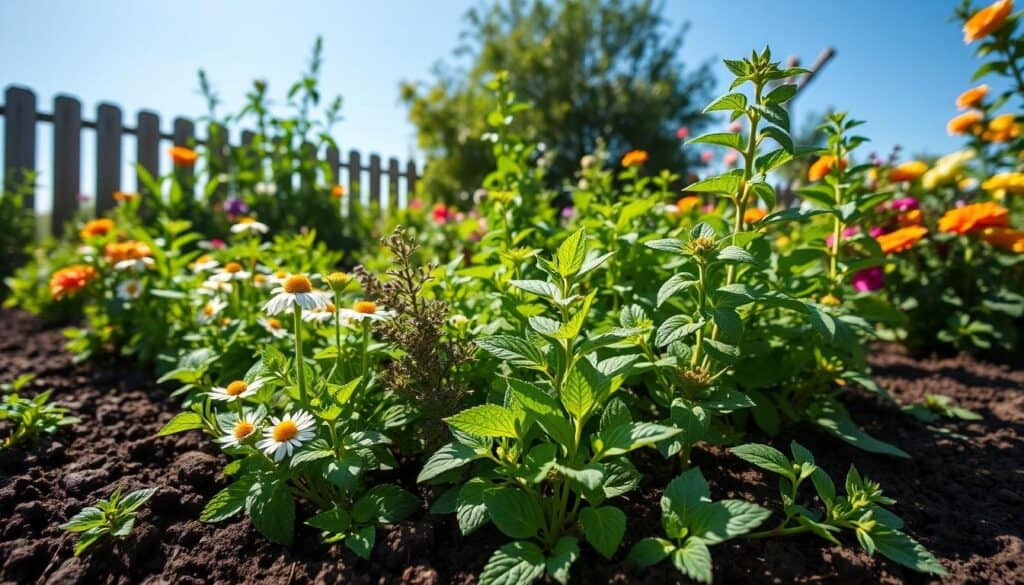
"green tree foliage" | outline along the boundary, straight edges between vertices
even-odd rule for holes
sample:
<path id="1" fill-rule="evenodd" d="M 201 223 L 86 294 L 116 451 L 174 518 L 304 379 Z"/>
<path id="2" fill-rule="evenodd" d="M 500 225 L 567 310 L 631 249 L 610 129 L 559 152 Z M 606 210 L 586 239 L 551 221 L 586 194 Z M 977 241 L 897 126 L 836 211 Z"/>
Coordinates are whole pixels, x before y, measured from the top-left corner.
<path id="1" fill-rule="evenodd" d="M 660 4 L 649 0 L 515 0 L 508 2 L 495 2 L 471 9 L 466 15 L 466 27 L 451 61 L 437 64 L 432 82 L 404 84 L 402 96 L 417 127 L 419 144 L 427 153 L 429 165 L 422 185 L 431 197 L 450 200 L 476 189 L 493 164 L 490 145 L 479 139 L 488 129 L 483 121 L 493 105 L 482 81 L 497 70 L 510 72 L 510 86 L 520 100 L 533 103 L 534 108 L 524 114 L 523 126 L 535 134 L 529 138 L 545 144 L 552 181 L 570 177 L 581 156 L 595 150 L 599 138 L 605 140 L 610 154 L 620 156 L 632 148 L 649 151 L 651 168 L 667 168 L 684 172 L 687 160 L 675 131 L 682 125 L 696 131 L 703 123 L 698 104 L 705 102 L 713 83 L 706 64 L 689 73 L 681 59 L 685 27 L 672 31 L 661 14 Z"/>

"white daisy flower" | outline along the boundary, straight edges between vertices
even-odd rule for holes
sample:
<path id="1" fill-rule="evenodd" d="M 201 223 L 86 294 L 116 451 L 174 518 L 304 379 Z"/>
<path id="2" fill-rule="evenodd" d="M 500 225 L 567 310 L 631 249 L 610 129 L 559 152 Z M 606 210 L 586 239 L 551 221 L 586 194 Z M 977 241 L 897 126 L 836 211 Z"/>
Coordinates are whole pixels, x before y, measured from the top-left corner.
<path id="1" fill-rule="evenodd" d="M 265 224 L 249 217 L 247 217 L 239 220 L 238 222 L 231 226 L 230 231 L 235 234 L 244 233 L 252 233 L 265 234 L 269 231 L 269 227 Z"/>
<path id="2" fill-rule="evenodd" d="M 211 295 L 219 293 L 223 293 L 228 294 L 232 292 L 233 286 L 230 282 L 214 280 L 211 278 L 203 282 L 197 290 L 202 294 Z"/>
<path id="3" fill-rule="evenodd" d="M 241 264 L 237 262 L 228 262 L 224 267 L 213 274 L 209 279 L 214 281 L 223 282 L 234 280 L 247 280 L 251 277 L 252 273 L 244 270 Z"/>
<path id="4" fill-rule="evenodd" d="M 300 410 L 292 414 L 279 419 L 275 417 L 271 417 L 272 426 L 264 430 L 264 438 L 256 445 L 260 450 L 277 462 L 292 454 L 294 450 L 315 437 L 315 419 L 308 413 Z"/>
<path id="5" fill-rule="evenodd" d="M 140 297 L 143 289 L 142 283 L 136 279 L 126 279 L 117 286 L 116 293 L 119 299 L 124 300 L 133 300 Z"/>
<path id="6" fill-rule="evenodd" d="M 258 426 L 262 419 L 257 414 L 243 410 L 240 415 L 235 415 L 232 419 L 231 427 L 228 433 L 216 439 L 216 441 L 225 447 L 232 447 L 237 446 L 248 439 L 257 435 L 258 431 Z"/>
<path id="7" fill-rule="evenodd" d="M 191 268 L 192 272 L 197 274 L 215 269 L 220 265 L 211 255 L 202 255 L 191 264 Z"/>
<path id="8" fill-rule="evenodd" d="M 257 392 L 267 382 L 267 378 L 259 378 L 250 383 L 240 380 L 233 381 L 225 387 L 214 387 L 209 393 L 210 397 L 215 400 L 230 402 L 251 396 Z"/>
<path id="9" fill-rule="evenodd" d="M 266 280 L 269 285 L 274 286 L 280 286 L 292 275 L 284 271 L 276 271 L 271 274 L 267 276 Z"/>
<path id="10" fill-rule="evenodd" d="M 258 323 L 275 338 L 279 339 L 284 337 L 288 334 L 287 330 L 283 327 L 281 321 L 272 317 L 265 319 L 258 319 Z"/>
<path id="11" fill-rule="evenodd" d="M 325 293 L 313 290 L 312 284 L 307 276 L 299 274 L 287 277 L 280 287 L 273 289 L 274 296 L 263 306 L 263 311 L 271 316 L 290 311 L 296 306 L 306 310 L 326 307 L 330 299 Z"/>
<path id="12" fill-rule="evenodd" d="M 355 303 L 352 309 L 342 309 L 340 313 L 342 317 L 351 321 L 358 322 L 368 319 L 374 321 L 381 321 L 393 318 L 396 314 L 395 312 L 386 310 L 382 307 L 378 307 L 375 302 L 363 300 Z"/>
<path id="13" fill-rule="evenodd" d="M 121 260 L 114 265 L 115 270 L 120 271 L 131 270 L 137 272 L 144 272 L 156 264 L 153 258 L 147 256 L 139 258 Z"/>
<path id="14" fill-rule="evenodd" d="M 227 303 L 221 299 L 215 298 L 206 303 L 199 311 L 197 315 L 197 321 L 201 324 L 206 324 L 211 322 L 227 307 Z"/>
<path id="15" fill-rule="evenodd" d="M 338 311 L 334 304 L 329 302 L 324 308 L 316 308 L 309 310 L 303 312 L 303 319 L 305 322 L 312 323 L 316 325 L 324 325 L 332 322 L 337 317 Z"/>

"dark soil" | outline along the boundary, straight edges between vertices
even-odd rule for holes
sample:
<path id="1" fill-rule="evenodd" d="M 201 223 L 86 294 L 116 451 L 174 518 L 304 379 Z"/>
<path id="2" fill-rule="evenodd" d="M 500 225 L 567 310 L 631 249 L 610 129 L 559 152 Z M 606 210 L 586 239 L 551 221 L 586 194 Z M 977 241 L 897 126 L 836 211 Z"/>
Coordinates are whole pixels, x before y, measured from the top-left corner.
<path id="1" fill-rule="evenodd" d="M 155 432 L 176 412 L 176 405 L 146 372 L 130 370 L 123 362 L 75 366 L 64 351 L 61 332 L 21 312 L 0 312 L 0 381 L 28 372 L 37 374 L 31 390 L 55 389 L 55 396 L 83 421 L 29 447 L 0 453 L 0 583 L 471 583 L 503 538 L 488 527 L 463 540 L 453 519 L 426 515 L 380 530 L 372 561 L 362 561 L 340 546 L 319 545 L 315 531 L 300 526 L 296 544 L 288 549 L 267 542 L 242 518 L 213 526 L 196 520 L 206 500 L 226 484 L 219 471 L 226 461 L 212 443 L 197 433 L 155 439 Z M 848 402 L 855 419 L 878 437 L 896 444 L 914 455 L 910 462 L 864 453 L 812 430 L 799 438 L 814 451 L 819 463 L 840 481 L 850 461 L 898 500 L 893 510 L 907 521 L 907 531 L 938 556 L 950 572 L 944 583 L 1024 583 L 1024 370 L 982 363 L 968 357 L 916 360 L 891 347 L 879 347 L 872 362 L 877 377 L 900 402 L 918 401 L 927 393 L 945 394 L 985 417 L 980 422 L 939 423 L 961 435 L 941 434 L 876 398 L 858 395 Z M 727 542 L 712 549 L 717 583 L 924 583 L 934 581 L 878 557 L 868 558 L 849 537 L 845 548 L 833 547 L 810 536 L 783 539 Z M 630 520 L 626 540 L 616 558 L 608 562 L 589 549 L 574 569 L 576 583 L 666 583 L 686 581 L 668 564 L 642 572 L 620 562 L 634 541 L 660 531 L 657 500 L 672 471 L 643 455 L 636 462 L 648 472 L 646 485 L 619 501 Z M 141 511 L 131 537 L 118 545 L 107 544 L 85 558 L 72 557 L 74 538 L 57 527 L 83 507 L 119 488 L 158 487 L 153 499 Z M 719 449 L 702 449 L 693 456 L 711 483 L 714 497 L 750 498 L 770 507 L 776 505 L 776 481 Z M 414 477 L 416 469 L 408 469 L 401 476 Z"/>

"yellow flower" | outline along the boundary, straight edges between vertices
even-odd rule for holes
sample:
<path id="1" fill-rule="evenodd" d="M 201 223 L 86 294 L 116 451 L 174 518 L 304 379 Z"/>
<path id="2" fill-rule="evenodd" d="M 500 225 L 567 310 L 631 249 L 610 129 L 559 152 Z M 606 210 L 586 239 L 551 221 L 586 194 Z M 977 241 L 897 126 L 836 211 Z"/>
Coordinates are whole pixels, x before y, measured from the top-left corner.
<path id="1" fill-rule="evenodd" d="M 966 21 L 963 27 L 965 45 L 992 34 L 1001 28 L 1011 13 L 1014 6 L 1012 0 L 998 0 L 998 1 L 979 11 Z"/>
<path id="2" fill-rule="evenodd" d="M 952 118 L 947 124 L 947 133 L 951 135 L 960 135 L 965 134 L 973 129 L 983 120 L 983 116 L 982 112 L 975 110 L 970 110 Z"/>
<path id="3" fill-rule="evenodd" d="M 993 191 L 1009 192 L 1015 194 L 1024 193 L 1024 173 L 1015 173 L 1003 173 L 995 175 L 983 182 L 981 186 L 983 190 L 992 192 Z"/>
<path id="4" fill-rule="evenodd" d="M 989 91 L 989 85 L 983 84 L 967 90 L 960 94 L 956 100 L 956 105 L 959 109 L 964 110 L 977 107 L 987 95 Z"/>
<path id="5" fill-rule="evenodd" d="M 892 182 L 911 182 L 922 176 L 928 169 L 928 165 L 924 162 L 915 160 L 903 163 L 890 170 L 888 179 Z"/>
<path id="6" fill-rule="evenodd" d="M 937 160 L 933 167 L 926 172 L 921 179 L 922 186 L 926 189 L 933 189 L 938 186 L 955 182 L 963 170 L 967 163 L 975 157 L 975 151 L 968 149 L 945 155 Z"/>
<path id="7" fill-rule="evenodd" d="M 1021 132 L 1020 127 L 1016 122 L 1015 114 L 1002 114 L 992 119 L 989 123 L 987 129 L 983 132 L 981 136 L 983 140 L 991 142 L 1007 142 L 1019 136 Z"/>

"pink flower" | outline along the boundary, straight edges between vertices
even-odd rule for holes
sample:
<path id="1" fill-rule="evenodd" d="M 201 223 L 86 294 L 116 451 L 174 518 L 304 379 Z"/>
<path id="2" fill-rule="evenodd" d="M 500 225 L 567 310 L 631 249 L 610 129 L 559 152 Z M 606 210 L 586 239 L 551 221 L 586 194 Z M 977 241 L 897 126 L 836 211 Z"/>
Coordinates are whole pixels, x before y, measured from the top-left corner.
<path id="1" fill-rule="evenodd" d="M 432 209 L 432 217 L 435 223 L 440 224 L 446 223 L 449 217 L 449 213 L 448 210 L 444 204 L 439 202 L 434 205 Z"/>
<path id="2" fill-rule="evenodd" d="M 689 127 L 682 126 L 677 129 L 676 133 L 676 137 L 681 140 L 684 140 L 689 137 L 690 133 Z"/>
<path id="3" fill-rule="evenodd" d="M 742 121 L 737 120 L 729 124 L 728 128 L 730 132 L 737 133 L 741 131 L 743 127 Z"/>
<path id="4" fill-rule="evenodd" d="M 716 207 L 713 203 L 708 203 L 701 207 L 702 213 L 709 214 L 714 212 L 716 208 Z"/>
<path id="5" fill-rule="evenodd" d="M 904 212 L 916 209 L 919 207 L 919 203 L 917 199 L 913 197 L 904 197 L 902 198 L 896 199 L 890 202 L 890 208 L 898 212 Z"/>
<path id="6" fill-rule="evenodd" d="M 860 232 L 860 226 L 851 226 L 843 229 L 843 238 L 844 240 L 852 237 Z M 833 234 L 829 234 L 826 238 L 826 245 L 830 248 L 833 244 L 835 239 Z"/>
<path id="7" fill-rule="evenodd" d="M 413 198 L 408 204 L 409 210 L 419 211 L 424 207 L 424 203 L 422 199 L 418 198 Z"/>
<path id="8" fill-rule="evenodd" d="M 869 228 L 868 234 L 874 238 L 883 234 L 887 232 L 881 227 L 877 226 Z"/>
<path id="9" fill-rule="evenodd" d="M 707 164 L 711 162 L 714 158 L 714 153 L 711 151 L 703 151 L 700 156 L 701 163 Z"/>
<path id="10" fill-rule="evenodd" d="M 851 281 L 854 289 L 860 292 L 866 292 L 875 291 L 883 288 L 885 283 L 884 272 L 881 267 L 872 267 L 860 270 L 854 274 Z"/>
<path id="11" fill-rule="evenodd" d="M 730 150 L 723 158 L 723 162 L 727 167 L 731 167 L 735 166 L 738 160 L 738 156 L 736 152 Z"/>
<path id="12" fill-rule="evenodd" d="M 571 218 L 575 216 L 575 208 L 572 206 L 567 206 L 562 209 L 560 214 L 563 219 L 567 219 Z"/>

